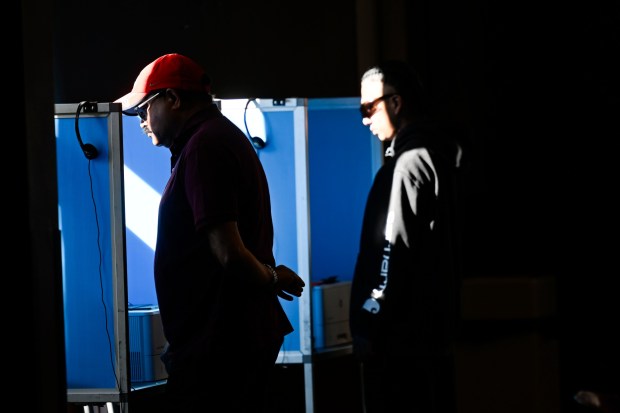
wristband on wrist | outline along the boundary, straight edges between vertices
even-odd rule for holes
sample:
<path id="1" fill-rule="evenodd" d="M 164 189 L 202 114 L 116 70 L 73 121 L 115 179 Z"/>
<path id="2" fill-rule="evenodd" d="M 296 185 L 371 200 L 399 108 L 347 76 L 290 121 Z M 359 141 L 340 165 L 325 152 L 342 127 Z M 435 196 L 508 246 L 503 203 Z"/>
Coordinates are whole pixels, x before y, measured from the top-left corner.
<path id="1" fill-rule="evenodd" d="M 272 281 L 271 285 L 275 286 L 278 282 L 278 277 L 277 273 L 273 267 L 271 265 L 267 264 L 263 264 L 270 272 L 272 276 Z"/>

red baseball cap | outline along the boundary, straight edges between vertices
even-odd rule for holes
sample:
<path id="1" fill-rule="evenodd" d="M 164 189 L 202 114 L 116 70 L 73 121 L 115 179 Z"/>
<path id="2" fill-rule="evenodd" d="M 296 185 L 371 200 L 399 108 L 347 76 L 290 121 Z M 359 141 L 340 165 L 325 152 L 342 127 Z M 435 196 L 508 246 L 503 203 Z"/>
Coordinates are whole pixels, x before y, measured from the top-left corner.
<path id="1" fill-rule="evenodd" d="M 194 91 L 205 91 L 210 94 L 210 81 L 202 67 L 193 60 L 181 54 L 173 53 L 161 56 L 149 64 L 142 70 L 134 83 L 133 89 L 127 94 L 116 100 L 115 103 L 121 103 L 123 112 L 129 115 L 136 115 L 135 108 L 146 97 L 153 91 L 169 88 Z"/>

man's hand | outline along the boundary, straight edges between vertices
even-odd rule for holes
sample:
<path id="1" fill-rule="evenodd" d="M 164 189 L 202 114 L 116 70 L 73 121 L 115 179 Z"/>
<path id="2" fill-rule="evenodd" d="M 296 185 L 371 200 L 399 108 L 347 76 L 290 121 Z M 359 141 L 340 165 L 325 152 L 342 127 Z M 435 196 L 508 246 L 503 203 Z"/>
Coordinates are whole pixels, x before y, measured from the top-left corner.
<path id="1" fill-rule="evenodd" d="M 278 296 L 285 300 L 289 301 L 293 301 L 293 296 L 300 297 L 303 292 L 303 287 L 305 287 L 305 283 L 302 278 L 297 275 L 293 270 L 284 265 L 278 265 L 275 269 L 278 276 L 278 281 L 276 285 Z"/>

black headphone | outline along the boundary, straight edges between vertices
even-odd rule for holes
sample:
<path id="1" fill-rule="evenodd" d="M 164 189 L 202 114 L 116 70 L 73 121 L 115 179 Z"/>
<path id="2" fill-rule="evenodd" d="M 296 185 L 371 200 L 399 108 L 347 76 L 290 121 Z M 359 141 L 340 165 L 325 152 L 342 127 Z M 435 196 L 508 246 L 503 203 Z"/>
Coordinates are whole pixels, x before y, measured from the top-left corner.
<path id="1" fill-rule="evenodd" d="M 247 118 L 246 116 L 248 107 L 251 102 L 256 100 L 256 98 L 250 98 L 246 103 L 244 110 L 244 123 L 246 130 L 247 135 L 256 149 L 261 149 L 265 147 L 266 146 L 266 142 L 264 139 L 257 136 L 252 136 L 249 131 L 247 123 Z"/>
<path id="2" fill-rule="evenodd" d="M 97 106 L 96 102 L 83 101 L 79 103 L 76 111 L 75 124 L 75 130 L 78 142 L 86 158 L 90 160 L 94 159 L 99 155 L 98 151 L 95 146 L 89 143 L 84 144 L 81 138 L 78 125 L 79 115 L 82 110 L 85 112 L 97 112 Z"/>

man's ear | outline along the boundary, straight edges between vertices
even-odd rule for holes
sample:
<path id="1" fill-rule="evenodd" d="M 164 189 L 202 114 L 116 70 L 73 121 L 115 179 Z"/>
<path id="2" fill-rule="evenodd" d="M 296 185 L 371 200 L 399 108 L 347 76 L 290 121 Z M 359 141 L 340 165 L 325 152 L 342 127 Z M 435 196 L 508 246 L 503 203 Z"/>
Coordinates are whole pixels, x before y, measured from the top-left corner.
<path id="1" fill-rule="evenodd" d="M 390 96 L 388 104 L 392 105 L 394 114 L 397 115 L 401 114 L 401 113 L 403 109 L 403 101 L 401 96 L 397 94 L 393 94 L 395 95 Z"/>
<path id="2" fill-rule="evenodd" d="M 179 109 L 181 105 L 181 98 L 178 92 L 174 89 L 169 88 L 164 92 L 165 94 L 165 99 L 169 100 L 172 106 L 170 107 L 173 109 Z"/>

